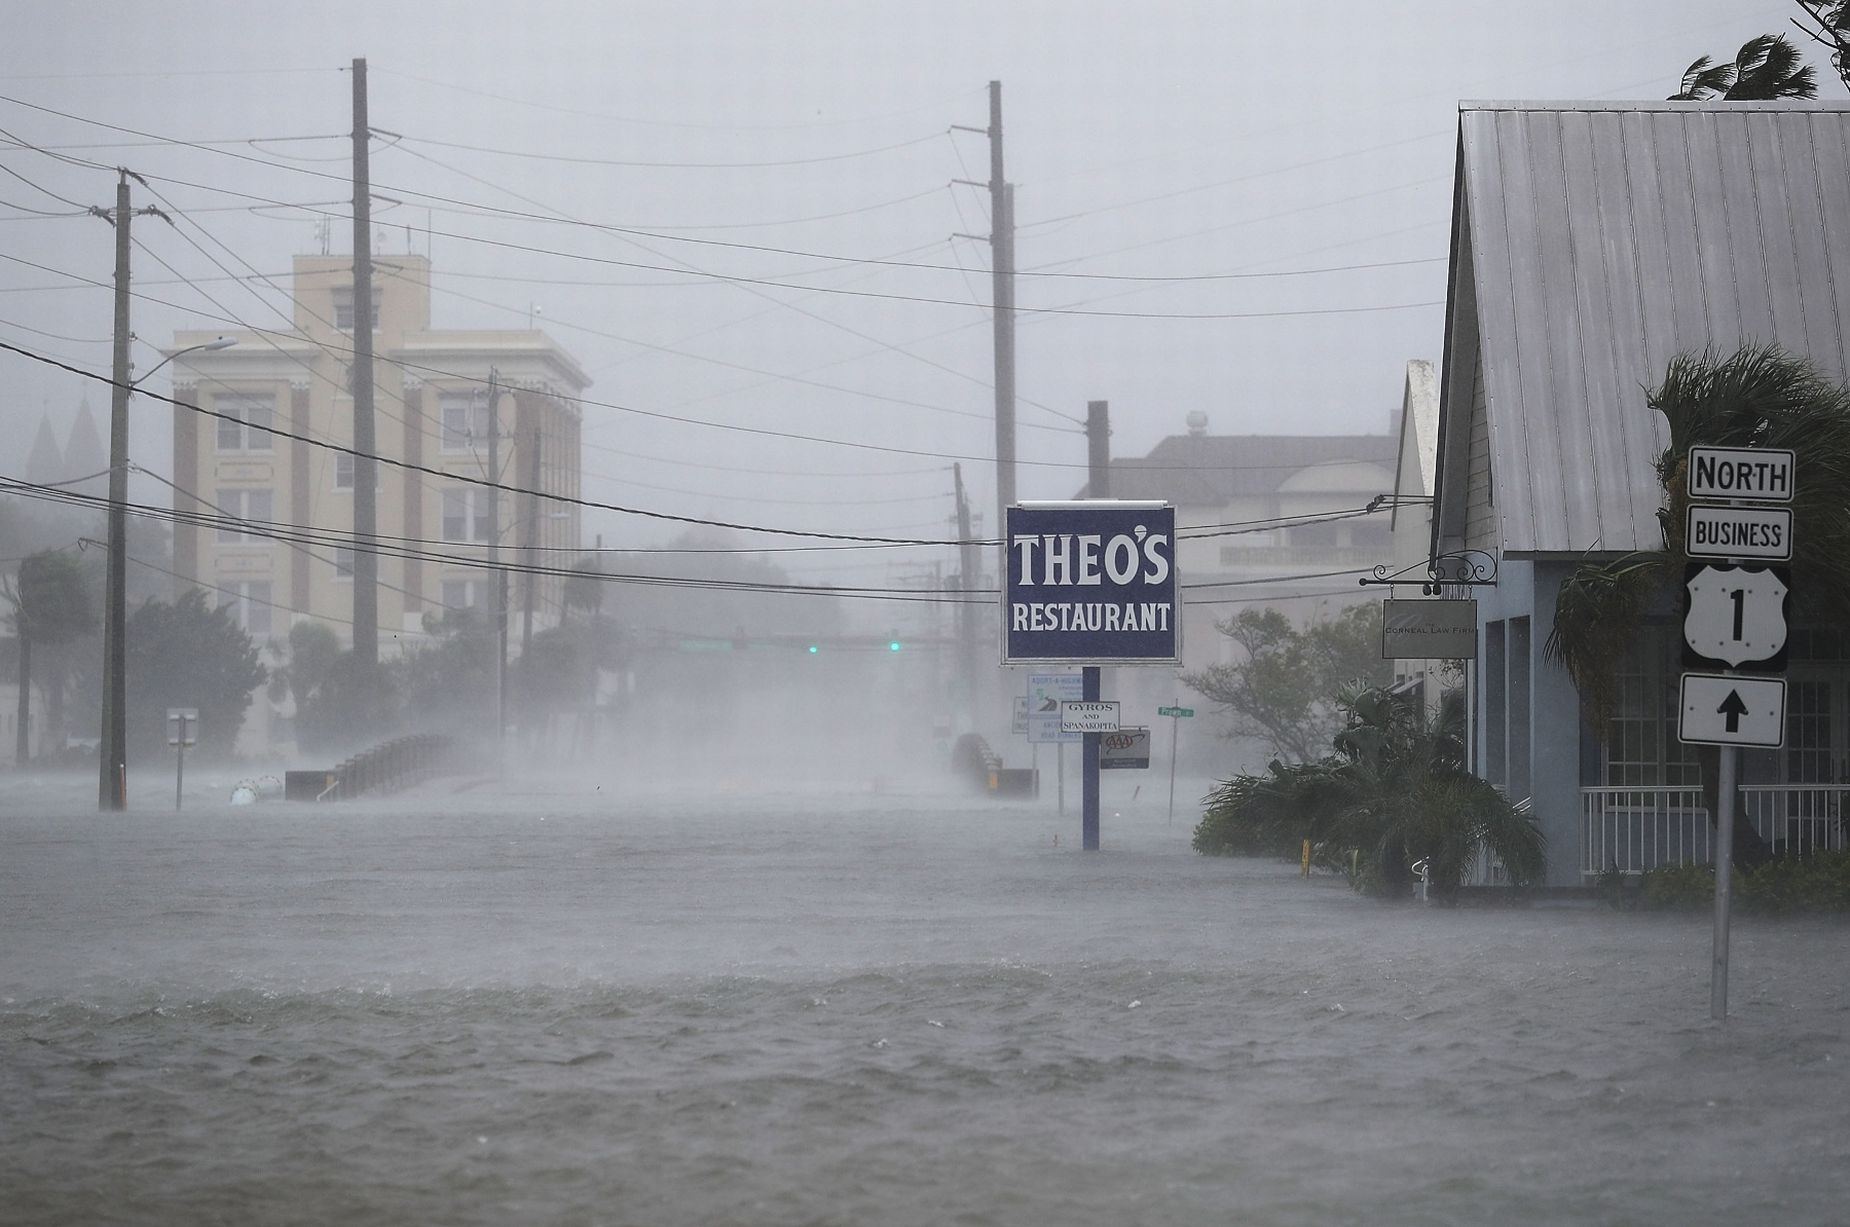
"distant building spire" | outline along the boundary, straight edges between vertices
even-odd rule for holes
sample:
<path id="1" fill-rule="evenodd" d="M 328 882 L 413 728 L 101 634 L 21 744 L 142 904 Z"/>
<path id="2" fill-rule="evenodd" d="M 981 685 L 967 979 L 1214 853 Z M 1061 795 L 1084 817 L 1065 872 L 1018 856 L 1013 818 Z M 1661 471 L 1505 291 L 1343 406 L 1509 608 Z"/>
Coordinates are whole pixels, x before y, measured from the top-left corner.
<path id="1" fill-rule="evenodd" d="M 47 417 L 42 415 L 26 465 L 24 476 L 28 482 L 44 484 L 60 481 L 65 477 L 62 455 Z"/>

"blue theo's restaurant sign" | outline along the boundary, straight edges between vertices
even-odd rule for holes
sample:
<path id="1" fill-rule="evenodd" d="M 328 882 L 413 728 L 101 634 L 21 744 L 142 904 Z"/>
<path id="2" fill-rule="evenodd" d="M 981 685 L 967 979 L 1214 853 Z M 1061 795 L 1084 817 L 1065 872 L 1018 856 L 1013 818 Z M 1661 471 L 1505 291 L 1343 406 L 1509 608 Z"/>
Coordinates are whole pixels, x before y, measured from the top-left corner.
<path id="1" fill-rule="evenodd" d="M 1180 661 L 1180 610 L 1175 565 L 1174 509 L 1157 502 L 1099 500 L 1052 503 L 1026 503 L 1007 508 L 1003 602 L 1003 663 L 1132 664 L 1172 664 Z"/>

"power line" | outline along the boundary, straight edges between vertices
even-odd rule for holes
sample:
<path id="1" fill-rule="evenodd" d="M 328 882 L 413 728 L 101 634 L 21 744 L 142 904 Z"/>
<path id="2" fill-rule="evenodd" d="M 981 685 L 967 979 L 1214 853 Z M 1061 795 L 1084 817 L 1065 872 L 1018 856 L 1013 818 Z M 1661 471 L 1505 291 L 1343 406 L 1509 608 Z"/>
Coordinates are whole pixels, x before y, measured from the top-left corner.
<path id="1" fill-rule="evenodd" d="M 593 165 L 645 169 L 766 169 L 854 160 L 912 147 L 938 139 L 943 133 L 937 132 L 873 148 L 843 153 L 779 160 L 728 162 L 692 162 L 625 160 L 494 148 L 395 133 L 374 126 L 370 131 L 399 137 L 402 142 L 497 155 L 581 165 Z"/>

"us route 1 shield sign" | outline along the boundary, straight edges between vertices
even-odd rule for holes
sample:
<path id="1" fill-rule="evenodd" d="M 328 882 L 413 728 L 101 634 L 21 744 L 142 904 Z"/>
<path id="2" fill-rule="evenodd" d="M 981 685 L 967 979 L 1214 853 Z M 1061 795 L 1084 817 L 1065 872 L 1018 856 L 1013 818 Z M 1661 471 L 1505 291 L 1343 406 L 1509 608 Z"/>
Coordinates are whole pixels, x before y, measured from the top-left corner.
<path id="1" fill-rule="evenodd" d="M 1775 748 L 1784 743 L 1786 683 L 1784 679 L 1687 673 L 1682 676 L 1679 701 L 1678 739 L 1686 743 Z"/>
<path id="2" fill-rule="evenodd" d="M 1789 573 L 1785 568 L 1740 567 L 1721 564 L 1692 564 L 1686 569 L 1684 629 L 1687 665 L 1698 669 L 1720 664 L 1757 672 L 1780 672 L 1785 668 L 1788 633 Z"/>

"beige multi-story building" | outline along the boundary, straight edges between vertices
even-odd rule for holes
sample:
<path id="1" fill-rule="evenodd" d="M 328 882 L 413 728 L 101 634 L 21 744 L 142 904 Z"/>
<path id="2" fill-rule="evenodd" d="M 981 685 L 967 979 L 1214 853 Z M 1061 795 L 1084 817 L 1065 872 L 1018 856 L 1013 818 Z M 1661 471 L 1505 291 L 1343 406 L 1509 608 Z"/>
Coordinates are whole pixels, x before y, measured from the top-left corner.
<path id="1" fill-rule="evenodd" d="M 379 642 L 387 654 L 427 633 L 427 616 L 452 608 L 486 605 L 495 589 L 485 562 L 491 526 L 498 518 L 501 557 L 557 561 L 580 544 L 580 510 L 571 504 L 499 493 L 458 478 L 490 478 L 491 428 L 501 484 L 569 497 L 579 494 L 581 410 L 577 398 L 590 382 L 574 358 L 541 330 L 436 330 L 431 327 L 429 262 L 420 255 L 379 256 L 374 261 L 375 453 L 414 467 L 376 464 Z M 304 440 L 352 447 L 354 423 L 349 379 L 353 345 L 352 257 L 322 255 L 295 257 L 292 332 L 192 330 L 175 334 L 175 351 L 226 335 L 236 346 L 188 353 L 175 362 L 175 399 L 210 412 L 175 408 L 173 476 L 176 511 L 245 519 L 257 533 L 220 523 L 175 525 L 175 568 L 183 582 L 214 590 L 258 641 L 283 637 L 297 619 L 321 620 L 351 643 L 354 552 L 342 540 L 353 531 L 354 458 Z M 532 603 L 542 625 L 558 616 L 558 580 L 537 578 Z M 515 615 L 526 607 L 525 576 L 510 579 Z"/>

